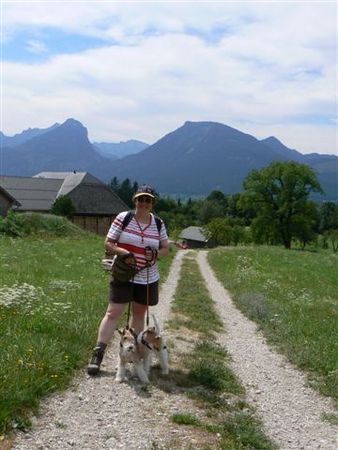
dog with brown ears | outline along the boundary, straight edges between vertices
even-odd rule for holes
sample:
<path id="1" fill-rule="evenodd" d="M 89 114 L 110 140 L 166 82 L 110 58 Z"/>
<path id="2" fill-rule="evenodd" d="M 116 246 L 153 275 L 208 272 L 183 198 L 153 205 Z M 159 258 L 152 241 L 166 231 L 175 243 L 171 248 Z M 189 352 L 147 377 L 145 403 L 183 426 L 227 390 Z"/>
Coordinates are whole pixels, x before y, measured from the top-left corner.
<path id="1" fill-rule="evenodd" d="M 122 382 L 127 380 L 126 375 L 126 367 L 128 363 L 133 363 L 134 372 L 143 383 L 149 383 L 149 376 L 152 363 L 152 357 L 154 353 L 159 355 L 161 370 L 163 375 L 167 375 L 169 373 L 168 352 L 164 339 L 160 332 L 159 326 L 155 316 L 152 315 L 155 326 L 149 327 L 137 335 L 132 328 L 125 328 L 122 330 L 118 330 L 121 337 L 120 341 L 119 362 L 117 372 L 115 379 L 118 382 Z"/>

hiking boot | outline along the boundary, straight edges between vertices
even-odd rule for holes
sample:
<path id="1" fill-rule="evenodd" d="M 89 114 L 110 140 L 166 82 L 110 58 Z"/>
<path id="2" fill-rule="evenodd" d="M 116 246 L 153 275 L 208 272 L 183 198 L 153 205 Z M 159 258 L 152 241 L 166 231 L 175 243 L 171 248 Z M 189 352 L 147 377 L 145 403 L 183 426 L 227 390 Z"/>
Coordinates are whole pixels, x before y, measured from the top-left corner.
<path id="1" fill-rule="evenodd" d="M 87 367 L 87 373 L 90 375 L 97 375 L 100 371 L 100 366 L 102 362 L 104 354 L 104 348 L 97 346 L 93 349 L 93 352 L 91 360 L 88 366 Z"/>

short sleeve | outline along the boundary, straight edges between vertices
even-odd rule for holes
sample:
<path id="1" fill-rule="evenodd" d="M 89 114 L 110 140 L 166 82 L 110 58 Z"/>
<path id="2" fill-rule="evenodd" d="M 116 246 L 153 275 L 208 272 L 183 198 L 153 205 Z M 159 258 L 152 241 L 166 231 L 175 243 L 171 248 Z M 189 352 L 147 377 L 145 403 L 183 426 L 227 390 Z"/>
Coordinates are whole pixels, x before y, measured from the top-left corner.
<path id="1" fill-rule="evenodd" d="M 112 223 L 106 237 L 116 242 L 118 241 L 122 231 L 122 227 L 124 218 L 127 213 L 128 212 L 123 212 L 118 214 Z"/>

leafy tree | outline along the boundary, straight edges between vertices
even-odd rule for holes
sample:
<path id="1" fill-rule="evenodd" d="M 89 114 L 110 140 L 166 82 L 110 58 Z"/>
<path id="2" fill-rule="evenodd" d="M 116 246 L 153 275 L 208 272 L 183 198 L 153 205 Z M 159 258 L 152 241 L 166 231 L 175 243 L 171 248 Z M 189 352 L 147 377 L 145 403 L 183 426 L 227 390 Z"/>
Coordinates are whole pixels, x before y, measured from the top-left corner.
<path id="1" fill-rule="evenodd" d="M 325 235 L 327 239 L 330 243 L 335 254 L 336 253 L 338 252 L 338 229 L 332 229 L 330 230 L 325 232 Z"/>
<path id="2" fill-rule="evenodd" d="M 59 197 L 58 197 L 53 204 L 51 209 L 51 213 L 56 215 L 63 216 L 68 218 L 72 217 L 75 212 L 75 208 L 72 201 L 70 197 L 64 195 Z"/>
<path id="3" fill-rule="evenodd" d="M 238 225 L 234 225 L 232 229 L 232 241 L 235 246 L 242 242 L 246 242 L 247 237 L 245 231 L 245 227 L 240 226 Z"/>
<path id="4" fill-rule="evenodd" d="M 292 233 L 295 239 L 299 241 L 303 250 L 306 245 L 311 242 L 315 242 L 318 236 L 314 231 L 316 224 L 318 221 L 318 212 L 315 203 L 309 201 L 304 207 L 303 211 L 295 215 L 292 222 Z"/>
<path id="5" fill-rule="evenodd" d="M 244 181 L 243 185 L 245 190 L 245 198 L 244 202 L 248 205 L 253 205 L 257 211 L 257 215 L 254 225 L 256 233 L 268 234 L 273 241 L 280 240 L 287 249 L 291 248 L 292 238 L 303 229 L 309 226 L 309 220 L 311 223 L 312 218 L 305 218 L 309 207 L 308 195 L 312 192 L 323 192 L 314 172 L 311 168 L 306 165 L 291 161 L 285 162 L 277 161 L 262 169 L 251 171 Z M 301 215 L 302 220 L 298 220 Z"/>
<path id="6" fill-rule="evenodd" d="M 212 220 L 214 218 L 220 218 L 224 217 L 224 210 L 222 206 L 218 203 L 214 201 L 208 200 L 206 200 L 202 202 L 198 212 L 198 218 L 200 221 L 202 225 L 206 224 Z"/>
<path id="7" fill-rule="evenodd" d="M 219 206 L 225 210 L 228 204 L 227 198 L 225 194 L 221 191 L 217 190 L 214 190 L 206 197 L 206 201 L 209 201 L 217 203 Z"/>
<path id="8" fill-rule="evenodd" d="M 320 221 L 319 224 L 319 231 L 322 232 L 326 230 L 338 228 L 338 205 L 333 202 L 328 201 L 323 203 L 322 204 L 319 210 Z"/>
<path id="9" fill-rule="evenodd" d="M 209 236 L 210 234 L 215 245 L 230 245 L 232 238 L 232 227 L 228 223 L 227 219 L 218 218 L 214 218 L 203 228 Z"/>
<path id="10" fill-rule="evenodd" d="M 227 196 L 227 203 L 228 203 L 226 212 L 228 217 L 237 218 L 236 223 L 239 223 L 243 225 L 250 225 L 253 219 L 256 215 L 256 210 L 252 204 L 248 204 L 242 199 L 244 194 L 240 193 L 236 193 Z"/>
<path id="11" fill-rule="evenodd" d="M 169 197 L 161 197 L 160 199 L 159 197 L 154 207 L 154 211 L 157 213 L 164 211 L 165 212 L 174 211 L 177 209 L 178 205 L 177 205 L 175 200 Z"/>

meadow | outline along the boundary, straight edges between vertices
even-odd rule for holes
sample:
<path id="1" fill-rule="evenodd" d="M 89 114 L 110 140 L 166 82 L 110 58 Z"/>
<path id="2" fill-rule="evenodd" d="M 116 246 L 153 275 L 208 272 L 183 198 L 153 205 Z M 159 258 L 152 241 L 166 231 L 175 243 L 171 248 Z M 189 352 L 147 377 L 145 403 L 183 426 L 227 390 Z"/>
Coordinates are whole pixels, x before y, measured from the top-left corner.
<path id="1" fill-rule="evenodd" d="M 78 237 L 52 237 L 30 236 L 23 238 L 0 237 L 0 431 L 0 435 L 13 428 L 25 429 L 29 424 L 30 413 L 37 410 L 40 398 L 53 391 L 67 387 L 76 370 L 85 367 L 96 339 L 97 329 L 106 307 L 108 274 L 101 268 L 100 261 L 103 256 L 103 238 L 85 233 Z M 166 277 L 175 252 L 171 251 L 170 255 L 159 262 L 162 280 Z"/>
<path id="2" fill-rule="evenodd" d="M 230 293 L 235 303 L 246 315 L 257 323 L 269 342 L 301 369 L 307 372 L 310 384 L 324 394 L 338 400 L 338 255 L 328 251 L 307 251 L 287 250 L 278 247 L 260 246 L 258 247 L 239 247 L 214 249 L 209 254 L 209 261 L 219 280 Z"/>

